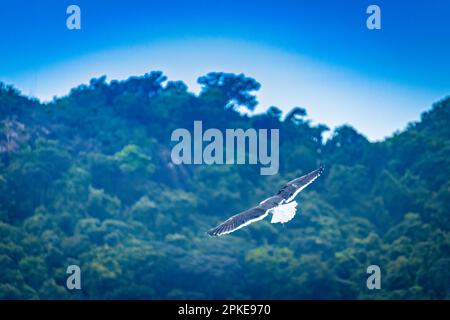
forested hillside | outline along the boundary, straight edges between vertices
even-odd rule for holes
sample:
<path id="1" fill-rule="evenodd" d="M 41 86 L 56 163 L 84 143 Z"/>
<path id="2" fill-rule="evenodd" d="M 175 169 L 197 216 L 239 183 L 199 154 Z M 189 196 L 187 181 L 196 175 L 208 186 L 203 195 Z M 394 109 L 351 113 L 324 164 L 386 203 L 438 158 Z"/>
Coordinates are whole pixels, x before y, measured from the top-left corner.
<path id="1" fill-rule="evenodd" d="M 74 89 L 68 95 L 45 104 L 22 95 L 11 86 L 0 83 L 0 299 L 182 299 L 186 298 L 327 299 L 450 299 L 450 98 L 438 102 L 416 122 L 384 141 L 372 143 L 350 126 L 341 126 L 325 142 L 321 136 L 329 129 L 324 125 L 311 125 L 305 109 L 296 107 L 284 117 L 278 108 L 272 106 L 266 113 L 250 116 L 237 111 L 242 108 L 253 110 L 257 103 L 254 94 L 260 84 L 242 75 L 212 73 L 198 79 L 204 90 L 198 95 L 192 94 L 184 83 L 168 81 L 161 72 L 152 72 L 143 76 L 108 83 L 104 76 Z M 175 165 L 171 163 L 171 132 L 177 128 L 192 128 L 194 120 L 202 120 L 205 128 L 280 128 L 280 171 L 278 175 L 262 176 L 256 165 Z M 299 195 L 299 212 L 290 223 L 283 225 L 262 221 L 220 238 L 210 238 L 204 232 L 230 216 L 260 202 L 289 180 L 315 169 L 322 162 L 327 169 L 318 180 Z M 82 272 L 82 289 L 70 291 L 66 287 L 66 267 L 72 264 L 80 265 Z M 372 264 L 380 265 L 382 274 L 381 290 L 368 290 L 366 267 Z"/>

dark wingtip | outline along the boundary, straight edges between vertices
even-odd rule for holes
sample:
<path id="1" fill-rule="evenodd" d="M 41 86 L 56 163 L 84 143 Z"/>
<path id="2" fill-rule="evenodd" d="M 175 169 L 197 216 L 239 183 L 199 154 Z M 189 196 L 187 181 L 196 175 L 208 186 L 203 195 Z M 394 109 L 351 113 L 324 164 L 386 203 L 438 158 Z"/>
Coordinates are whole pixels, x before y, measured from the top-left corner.
<path id="1" fill-rule="evenodd" d="M 318 169 L 321 175 L 322 172 L 323 173 L 325 166 L 324 164 L 320 164 L 319 169 Z"/>
<path id="2" fill-rule="evenodd" d="M 218 235 L 216 234 L 215 233 L 215 229 L 210 229 L 212 230 L 209 230 L 205 233 L 209 236 L 211 237 L 215 237 Z"/>

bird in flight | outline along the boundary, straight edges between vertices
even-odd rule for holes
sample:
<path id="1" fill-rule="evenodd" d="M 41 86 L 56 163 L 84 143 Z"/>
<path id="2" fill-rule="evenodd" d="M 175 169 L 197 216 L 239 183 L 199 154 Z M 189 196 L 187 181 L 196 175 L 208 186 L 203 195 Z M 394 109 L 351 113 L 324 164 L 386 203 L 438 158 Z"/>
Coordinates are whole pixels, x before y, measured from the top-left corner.
<path id="1" fill-rule="evenodd" d="M 216 227 L 206 232 L 211 236 L 219 236 L 233 232 L 254 222 L 262 220 L 270 213 L 272 213 L 271 223 L 285 223 L 289 221 L 295 216 L 297 203 L 294 199 L 298 194 L 301 191 L 318 178 L 324 172 L 324 167 L 322 164 L 319 168 L 305 175 L 295 179 L 287 183 L 279 190 L 277 194 L 266 199 L 258 205 L 233 216 L 228 219 Z"/>

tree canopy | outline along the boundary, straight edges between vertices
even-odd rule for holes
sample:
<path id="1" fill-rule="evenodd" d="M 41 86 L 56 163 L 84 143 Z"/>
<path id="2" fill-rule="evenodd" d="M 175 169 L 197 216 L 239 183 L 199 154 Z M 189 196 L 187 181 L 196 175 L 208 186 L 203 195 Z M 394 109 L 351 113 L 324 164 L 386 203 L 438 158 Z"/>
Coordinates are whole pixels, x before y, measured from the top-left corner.
<path id="1" fill-rule="evenodd" d="M 242 74 L 210 73 L 197 80 L 203 87 L 199 95 L 191 93 L 183 82 L 170 81 L 159 71 L 142 76 L 108 83 L 104 76 L 73 89 L 68 95 L 45 104 L 25 96 L 11 86 L 0 85 L 0 299 L 216 299 L 357 299 L 450 299 L 450 97 L 438 102 L 416 122 L 381 142 L 371 142 L 349 125 L 336 129 L 327 141 L 322 137 L 328 126 L 311 124 L 304 108 L 296 107 L 284 117 L 275 105 L 265 113 L 251 116 L 239 112 L 239 106 L 252 111 L 258 103 L 253 92 L 261 87 L 257 81 Z M 257 167 L 249 165 L 176 166 L 170 162 L 171 132 L 176 128 L 191 128 L 194 120 L 202 120 L 205 127 L 224 128 L 280 128 L 280 173 L 273 176 L 261 176 Z M 298 216 L 285 226 L 262 221 L 222 238 L 209 238 L 204 232 L 229 216 L 260 202 L 287 181 L 316 168 L 322 162 L 326 167 L 324 175 L 300 195 Z M 82 269 L 82 290 L 66 289 L 66 267 L 73 263 Z M 382 290 L 368 290 L 366 268 L 374 263 L 382 269 Z"/>

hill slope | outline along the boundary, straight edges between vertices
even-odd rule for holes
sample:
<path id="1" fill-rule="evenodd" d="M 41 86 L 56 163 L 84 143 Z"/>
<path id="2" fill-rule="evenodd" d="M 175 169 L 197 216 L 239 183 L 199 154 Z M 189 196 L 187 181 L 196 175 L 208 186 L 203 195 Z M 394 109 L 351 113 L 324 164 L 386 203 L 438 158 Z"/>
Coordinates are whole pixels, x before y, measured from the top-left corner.
<path id="1" fill-rule="evenodd" d="M 183 82 L 168 82 L 159 71 L 107 84 L 104 77 L 72 90 L 70 94 L 47 104 L 25 97 L 10 86 L 0 85 L 0 270 L 0 299 L 45 299 L 114 298 L 131 299 L 198 298 L 351 299 L 355 298 L 450 299 L 450 140 L 450 98 L 438 102 L 416 123 L 382 142 L 372 143 L 349 126 L 339 127 L 328 142 L 321 139 L 326 126 L 309 124 L 305 109 L 295 108 L 284 120 L 276 106 L 264 114 L 250 117 L 237 112 L 238 107 L 252 109 L 257 104 L 252 92 L 260 87 L 256 81 L 241 75 L 213 73 L 199 79 L 204 89 L 199 95 L 191 94 Z M 192 128 L 193 120 L 202 120 L 205 128 L 280 128 L 280 175 L 260 176 L 258 166 L 174 166 L 170 161 L 170 133 L 177 128 Z M 263 221 L 225 237 L 214 239 L 206 237 L 205 231 L 225 218 L 261 201 L 288 180 L 315 168 L 320 162 L 326 165 L 325 175 L 300 195 L 299 214 L 288 224 L 282 226 Z M 66 267 L 71 264 L 80 265 L 82 272 L 82 291 L 66 290 Z M 382 272 L 382 290 L 368 290 L 366 268 L 372 264 L 380 265 Z"/>

